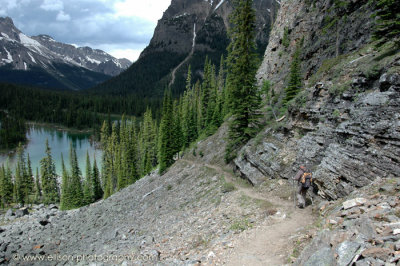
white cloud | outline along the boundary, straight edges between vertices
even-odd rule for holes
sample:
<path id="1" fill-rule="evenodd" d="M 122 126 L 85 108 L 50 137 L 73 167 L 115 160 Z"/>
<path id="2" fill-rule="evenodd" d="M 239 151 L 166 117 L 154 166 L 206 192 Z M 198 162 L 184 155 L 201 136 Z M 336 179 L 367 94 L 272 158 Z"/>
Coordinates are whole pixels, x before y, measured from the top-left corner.
<path id="1" fill-rule="evenodd" d="M 126 58 L 133 62 L 137 60 L 139 56 L 142 51 L 142 49 L 114 49 L 116 50 L 112 50 L 108 51 L 108 53 L 116 58 Z"/>
<path id="2" fill-rule="evenodd" d="M 2 9 L 0 9 L 0 16 L 6 16 L 7 14 L 6 10 Z"/>
<path id="3" fill-rule="evenodd" d="M 162 17 L 163 11 L 165 11 L 170 4 L 172 0 L 153 0 L 149 1 L 137 0 L 120 0 L 114 4 L 114 9 L 117 17 L 137 17 L 145 19 L 151 21 L 155 23 Z"/>
<path id="4" fill-rule="evenodd" d="M 60 10 L 56 18 L 57 21 L 70 21 L 71 19 L 70 15 L 65 13 L 62 9 L 61 12 Z"/>
<path id="5" fill-rule="evenodd" d="M 64 8 L 64 3 L 60 0 L 44 0 L 44 1 L 40 6 L 43 10 L 50 11 L 62 11 Z"/>
<path id="6" fill-rule="evenodd" d="M 13 9 L 17 7 L 18 5 L 17 6 L 17 1 L 15 0 L 8 0 L 7 3 L 7 8 L 9 9 Z"/>

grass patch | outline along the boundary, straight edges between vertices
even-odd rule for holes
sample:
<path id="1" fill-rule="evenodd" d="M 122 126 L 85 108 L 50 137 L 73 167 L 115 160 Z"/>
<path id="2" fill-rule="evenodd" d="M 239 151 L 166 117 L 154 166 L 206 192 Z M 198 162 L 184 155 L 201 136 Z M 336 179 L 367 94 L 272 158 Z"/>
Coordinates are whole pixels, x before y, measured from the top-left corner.
<path id="1" fill-rule="evenodd" d="M 247 218 L 243 218 L 245 219 L 239 219 L 233 222 L 230 227 L 230 230 L 235 232 L 238 233 L 242 232 L 252 227 L 252 225 Z"/>
<path id="2" fill-rule="evenodd" d="M 349 88 L 350 88 L 351 81 L 349 81 L 342 84 L 337 83 L 332 86 L 328 91 L 330 95 L 334 96 L 338 96 L 342 94 Z"/>
<path id="3" fill-rule="evenodd" d="M 210 243 L 210 239 L 206 237 L 201 235 L 197 235 L 194 239 L 192 243 L 192 247 L 195 248 L 203 247 L 206 248 L 208 247 Z"/>
<path id="4" fill-rule="evenodd" d="M 224 182 L 221 189 L 222 193 L 228 193 L 234 191 L 236 188 L 234 184 L 229 182 Z"/>

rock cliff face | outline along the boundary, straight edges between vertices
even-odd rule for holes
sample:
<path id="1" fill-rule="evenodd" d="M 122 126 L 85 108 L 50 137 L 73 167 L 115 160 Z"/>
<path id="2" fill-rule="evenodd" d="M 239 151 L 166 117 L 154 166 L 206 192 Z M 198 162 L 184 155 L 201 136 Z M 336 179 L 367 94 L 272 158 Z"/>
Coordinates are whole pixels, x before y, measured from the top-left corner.
<path id="1" fill-rule="evenodd" d="M 302 61 L 302 71 L 306 79 L 305 88 L 288 107 L 289 117 L 267 128 L 239 152 L 239 156 L 235 161 L 235 165 L 241 175 L 257 185 L 269 178 L 291 178 L 302 163 L 312 168 L 317 185 L 315 192 L 325 199 L 335 199 L 343 197 L 355 190 L 368 184 L 378 177 L 398 177 L 400 173 L 399 165 L 400 155 L 399 101 L 400 77 L 399 73 L 400 57 L 399 51 L 390 44 L 377 49 L 370 43 L 370 36 L 374 22 L 371 18 L 373 7 L 366 1 L 353 1 L 340 5 L 321 0 L 310 3 L 299 1 L 283 2 L 277 21 L 271 33 L 271 40 L 267 48 L 264 60 L 258 74 L 260 83 L 266 79 L 272 81 L 274 90 L 279 94 L 287 83 L 285 79 L 289 71 L 290 55 L 299 41 L 303 38 Z M 286 49 L 281 44 L 285 25 L 289 30 L 290 46 Z"/>

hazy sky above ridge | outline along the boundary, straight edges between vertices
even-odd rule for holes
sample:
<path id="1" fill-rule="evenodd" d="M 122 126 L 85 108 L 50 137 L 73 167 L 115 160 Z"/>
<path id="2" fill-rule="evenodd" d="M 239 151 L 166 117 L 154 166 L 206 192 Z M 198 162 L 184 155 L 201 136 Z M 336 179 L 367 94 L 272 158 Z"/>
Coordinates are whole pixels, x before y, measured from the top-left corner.
<path id="1" fill-rule="evenodd" d="M 157 22 L 170 4 L 172 0 L 0 0 L 0 17 L 8 16 L 12 18 L 16 27 L 29 36 L 44 34 L 50 35 L 57 41 L 82 46 L 86 46 L 103 50 L 117 58 L 127 58 L 132 61 L 136 60 L 141 52 L 148 44 L 153 34 Z"/>

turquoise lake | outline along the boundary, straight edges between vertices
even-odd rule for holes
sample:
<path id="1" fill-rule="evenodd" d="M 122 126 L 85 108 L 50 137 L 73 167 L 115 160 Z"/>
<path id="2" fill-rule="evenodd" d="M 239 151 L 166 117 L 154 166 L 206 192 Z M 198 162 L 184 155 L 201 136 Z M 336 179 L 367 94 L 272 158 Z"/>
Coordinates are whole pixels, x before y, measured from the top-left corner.
<path id="1" fill-rule="evenodd" d="M 69 168 L 69 152 L 71 143 L 76 150 L 79 166 L 83 176 L 85 175 L 86 163 L 86 153 L 89 152 L 89 156 L 92 164 L 95 156 L 96 158 L 98 168 L 101 170 L 101 166 L 102 150 L 96 147 L 95 143 L 90 139 L 91 135 L 88 133 L 63 130 L 48 126 L 36 125 L 30 125 L 27 134 L 28 140 L 24 146 L 25 156 L 29 154 L 32 166 L 33 174 L 36 175 L 36 168 L 40 168 L 40 161 L 45 155 L 45 143 L 47 138 L 51 149 L 51 153 L 56 166 L 57 175 L 62 175 L 61 168 L 61 154 L 63 154 L 65 164 L 68 170 Z M 6 164 L 8 159 L 10 165 L 14 171 L 17 156 L 15 152 L 12 151 L 0 154 L 0 164 Z"/>

